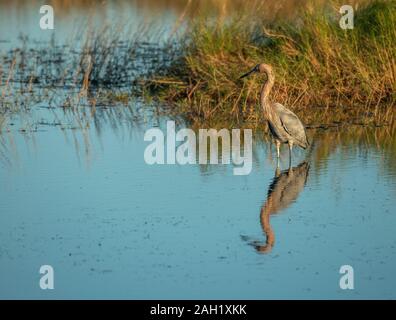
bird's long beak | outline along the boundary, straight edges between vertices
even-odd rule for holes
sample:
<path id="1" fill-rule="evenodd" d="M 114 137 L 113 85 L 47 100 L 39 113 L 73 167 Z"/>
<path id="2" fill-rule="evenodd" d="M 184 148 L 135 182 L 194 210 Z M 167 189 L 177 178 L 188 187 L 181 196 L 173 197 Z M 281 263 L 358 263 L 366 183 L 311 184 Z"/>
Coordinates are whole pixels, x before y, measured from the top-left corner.
<path id="1" fill-rule="evenodd" d="M 248 76 L 252 73 L 256 71 L 256 68 L 253 69 L 240 77 L 239 79 L 240 79 L 244 78 Z"/>

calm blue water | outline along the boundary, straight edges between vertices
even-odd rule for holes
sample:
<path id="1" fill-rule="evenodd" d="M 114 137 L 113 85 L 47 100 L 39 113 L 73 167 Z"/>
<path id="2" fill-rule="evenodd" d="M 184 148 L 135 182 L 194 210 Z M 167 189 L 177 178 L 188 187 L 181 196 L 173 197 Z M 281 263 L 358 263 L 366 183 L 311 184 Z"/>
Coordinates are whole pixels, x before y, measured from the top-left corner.
<path id="1" fill-rule="evenodd" d="M 52 126 L 39 126 L 37 133 L 25 134 L 14 131 L 3 134 L 2 160 L 0 170 L 0 298 L 140 298 L 170 299 L 211 298 L 226 299 L 319 298 L 343 299 L 366 298 L 395 298 L 396 237 L 395 233 L 396 179 L 395 171 L 387 167 L 394 156 L 385 150 L 357 144 L 334 146 L 329 156 L 321 158 L 320 153 L 327 140 L 320 135 L 316 136 L 314 149 L 308 154 L 295 150 L 293 167 L 305 160 L 310 166 L 305 187 L 298 192 L 294 202 L 295 185 L 286 190 L 282 198 L 292 198 L 281 211 L 271 216 L 270 223 L 275 236 L 275 243 L 268 254 L 260 254 L 249 243 L 255 240 L 264 243 L 266 239 L 260 223 L 260 212 L 275 174 L 276 163 L 270 157 L 269 145 L 255 138 L 253 171 L 247 176 L 233 176 L 231 166 L 213 165 L 203 168 L 197 165 L 147 165 L 142 156 L 148 143 L 143 141 L 144 130 L 153 126 L 152 120 L 136 125 L 125 120 L 115 127 L 104 121 L 99 129 L 93 125 L 88 131 L 65 129 Z M 355 274 L 355 290 L 344 291 L 339 288 L 339 267 L 346 264 L 353 266 Z M 53 265 L 55 273 L 55 289 L 43 291 L 39 286 L 39 267 L 45 264 Z M 281 164 L 282 170 L 288 167 L 288 157 L 285 149 Z"/>
<path id="2" fill-rule="evenodd" d="M 42 30 L 39 24 L 40 18 L 44 15 L 39 12 L 40 6 L 48 3 L 40 1 L 35 1 L 6 4 L 7 0 L 0 4 L 0 52 L 21 44 L 21 37 L 26 38 L 35 43 L 42 44 L 53 39 L 60 44 L 72 42 L 85 35 L 81 30 L 87 31 L 96 30 L 103 32 L 108 27 L 118 28 L 121 26 L 125 27 L 122 33 L 118 32 L 121 41 L 132 34 L 148 36 L 146 38 L 154 37 L 156 39 L 162 39 L 172 34 L 178 18 L 178 13 L 170 9 L 156 12 L 144 6 L 136 6 L 136 4 L 126 1 L 108 1 L 100 3 L 93 1 L 90 5 L 84 6 L 83 4 L 69 5 L 66 3 L 63 7 L 61 2 L 54 6 L 54 30 Z"/>
<path id="3" fill-rule="evenodd" d="M 84 299 L 197 299 L 301 299 L 312 298 L 321 299 L 396 298 L 396 144 L 394 135 L 386 129 L 370 130 L 355 127 L 339 132 L 308 132 L 315 146 L 309 151 L 296 150 L 293 155 L 293 169 L 288 171 L 288 154 L 285 149 L 281 156 L 281 172 L 276 172 L 275 150 L 258 136 L 254 136 L 252 173 L 246 176 L 233 176 L 231 165 L 146 165 L 143 156 L 147 143 L 142 139 L 146 130 L 165 120 L 153 118 L 142 103 L 130 102 L 131 111 L 121 107 L 97 108 L 95 120 L 87 113 L 82 121 L 90 125 L 85 129 L 75 123 L 76 117 L 59 109 L 43 109 L 47 102 L 43 101 L 28 113 L 7 119 L 0 134 L 0 299 Z M 42 33 L 38 27 L 38 9 L 33 5 L 20 8 L 10 6 L 0 12 L 0 53 L 20 44 L 17 35 L 21 32 L 35 40 L 48 41 L 53 32 Z M 79 8 L 67 13 L 55 21 L 56 40 L 62 42 L 70 39 L 87 14 Z M 98 11 L 93 23 L 112 23 L 122 11 L 133 26 L 141 25 L 146 17 L 138 9 L 109 6 L 104 18 Z M 41 265 L 52 265 L 55 273 L 55 290 L 42 290 L 39 285 L 40 275 L 39 270 Z M 351 265 L 354 269 L 354 290 L 341 290 L 339 286 L 341 265 Z M 164 33 L 171 32 L 176 15 L 170 11 L 159 16 L 166 27 Z M 260 248 L 268 253 L 259 253 L 255 248 Z"/>

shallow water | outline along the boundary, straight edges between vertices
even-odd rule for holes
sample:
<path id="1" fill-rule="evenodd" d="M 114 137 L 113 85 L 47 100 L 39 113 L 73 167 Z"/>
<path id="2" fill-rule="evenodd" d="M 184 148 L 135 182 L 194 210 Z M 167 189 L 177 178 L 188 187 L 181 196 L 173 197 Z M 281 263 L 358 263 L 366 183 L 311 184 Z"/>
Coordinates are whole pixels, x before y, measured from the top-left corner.
<path id="1" fill-rule="evenodd" d="M 54 30 L 41 30 L 39 23 L 40 19 L 43 15 L 39 13 L 39 9 L 42 3 L 33 1 L 28 2 L 22 1 L 18 3 L 12 2 L 7 4 L 7 0 L 2 0 L 0 3 L 0 49 L 6 50 L 21 43 L 21 38 L 27 38 L 31 41 L 37 44 L 44 43 L 54 38 L 56 42 L 61 44 L 70 42 L 83 36 L 86 31 L 99 30 L 103 29 L 107 26 L 119 27 L 121 26 L 125 27 L 125 32 L 140 30 L 144 30 L 151 31 L 151 35 L 156 35 L 160 32 L 165 37 L 171 33 L 174 24 L 178 17 L 178 13 L 173 10 L 164 8 L 160 13 L 143 7 L 139 7 L 134 3 L 126 1 L 110 1 L 99 4 L 95 1 L 83 3 L 76 2 L 76 5 L 63 4 L 55 1 L 54 10 Z M 128 32 L 125 36 L 131 35 Z M 121 35 L 125 35 L 122 31 Z"/>
<path id="2" fill-rule="evenodd" d="M 193 299 L 232 299 L 317 298 L 321 299 L 396 298 L 396 213 L 396 140 L 393 129 L 352 127 L 339 131 L 308 131 L 314 145 L 309 151 L 294 150 L 292 168 L 288 171 L 288 152 L 283 149 L 279 171 L 276 171 L 275 149 L 258 135 L 254 136 L 252 173 L 245 176 L 233 176 L 231 165 L 146 165 L 143 155 L 148 143 L 142 139 L 146 130 L 163 123 L 165 119 L 156 117 L 151 108 L 138 101 L 129 102 L 129 107 L 98 108 L 93 116 L 90 109 L 73 112 L 58 108 L 49 108 L 45 100 L 24 114 L 13 114 L 0 133 L 0 298 L 48 298 Z M 0 12 L 1 48 L 11 49 L 18 44 L 17 33 L 27 31 L 32 40 L 47 41 L 52 33 L 40 33 L 33 8 L 24 6 L 6 14 L 4 10 Z M 84 19 L 84 10 L 76 9 L 63 17 L 56 26 L 56 38 L 61 42 L 73 36 L 76 24 L 72 21 Z M 55 272 L 55 290 L 40 290 L 40 265 L 52 265 Z M 350 265 L 354 268 L 355 290 L 340 290 L 341 265 Z M 161 17 L 170 32 L 178 13 L 163 11 Z M 131 9 L 128 13 L 138 26 L 144 17 Z M 109 18 L 115 12 L 110 7 Z"/>
<path id="3" fill-rule="evenodd" d="M 395 140 L 382 129 L 373 133 L 350 128 L 349 135 L 360 132 L 361 140 L 345 142 L 347 133 L 329 132 L 314 135 L 314 147 L 310 152 L 294 151 L 293 167 L 305 161 L 310 164 L 293 172 L 283 171 L 274 183 L 276 163 L 271 157 L 270 145 L 255 137 L 253 170 L 249 176 L 234 176 L 230 165 L 210 165 L 205 168 L 195 165 L 146 165 L 143 154 L 148 142 L 143 142 L 143 133 L 157 123 L 154 119 L 137 122 L 126 120 L 112 126 L 104 110 L 100 119 L 88 129 L 61 129 L 57 126 L 40 125 L 34 133 L 20 133 L 16 121 L 14 131 L 3 133 L 3 144 L 0 172 L 0 284 L 0 298 L 254 298 L 395 298 L 396 237 L 394 230 L 396 223 L 396 172 L 394 163 L 395 149 L 380 146 Z M 38 284 L 40 265 L 49 264 L 55 269 L 55 290 L 41 290 Z M 344 291 L 339 288 L 339 267 L 348 264 L 354 267 L 356 289 Z M 266 238 L 259 219 L 267 214 L 275 238 L 273 246 L 266 247 L 267 254 L 257 252 L 255 245 L 265 246 Z M 370 135 L 383 140 L 379 147 L 363 141 Z M 281 169 L 288 169 L 288 155 L 286 149 L 282 154 Z M 51 118 L 53 114 L 43 109 L 40 116 Z M 266 206 L 270 196 L 272 203 Z"/>

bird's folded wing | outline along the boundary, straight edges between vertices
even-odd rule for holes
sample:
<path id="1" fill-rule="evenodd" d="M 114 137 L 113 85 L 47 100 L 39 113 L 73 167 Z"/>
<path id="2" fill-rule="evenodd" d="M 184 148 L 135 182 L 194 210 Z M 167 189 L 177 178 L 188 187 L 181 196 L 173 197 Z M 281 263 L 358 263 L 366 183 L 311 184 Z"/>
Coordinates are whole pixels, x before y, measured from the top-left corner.
<path id="1" fill-rule="evenodd" d="M 273 105 L 277 110 L 277 114 L 278 114 L 282 125 L 286 132 L 296 140 L 297 142 L 303 146 L 308 146 L 306 135 L 305 127 L 299 119 L 294 113 L 283 106 L 283 105 L 277 103 Z"/>

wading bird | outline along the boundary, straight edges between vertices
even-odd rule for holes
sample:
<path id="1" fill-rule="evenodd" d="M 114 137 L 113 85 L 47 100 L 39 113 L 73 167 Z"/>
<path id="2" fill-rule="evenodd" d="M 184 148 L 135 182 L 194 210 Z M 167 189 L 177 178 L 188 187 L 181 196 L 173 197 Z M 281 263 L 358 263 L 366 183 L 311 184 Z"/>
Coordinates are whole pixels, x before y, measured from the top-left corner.
<path id="1" fill-rule="evenodd" d="M 277 150 L 277 155 L 278 161 L 280 154 L 280 144 L 289 144 L 289 159 L 291 165 L 291 157 L 293 145 L 297 145 L 305 149 L 307 148 L 309 144 L 307 138 L 305 128 L 299 118 L 291 111 L 279 103 L 272 103 L 269 99 L 269 95 L 273 86 L 275 79 L 271 65 L 266 64 L 258 64 L 250 71 L 239 78 L 241 79 L 253 73 L 263 73 L 267 75 L 267 80 L 262 87 L 261 92 L 260 101 L 264 114 L 265 119 L 267 120 L 270 132 L 275 141 Z"/>

